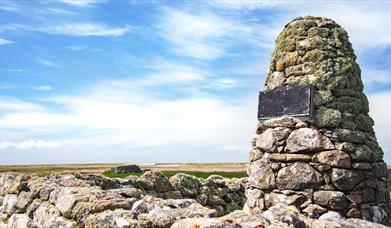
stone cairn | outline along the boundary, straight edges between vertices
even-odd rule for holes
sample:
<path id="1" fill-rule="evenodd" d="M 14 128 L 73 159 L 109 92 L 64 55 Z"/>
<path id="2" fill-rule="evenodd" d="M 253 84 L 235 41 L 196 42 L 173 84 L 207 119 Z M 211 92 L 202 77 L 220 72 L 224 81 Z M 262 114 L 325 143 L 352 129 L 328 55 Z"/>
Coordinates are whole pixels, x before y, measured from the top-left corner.
<path id="1" fill-rule="evenodd" d="M 265 210 L 278 203 L 293 205 L 313 219 L 332 214 L 350 218 L 360 218 L 378 223 L 391 225 L 390 195 L 387 184 L 387 167 L 383 160 L 383 152 L 377 141 L 373 127 L 374 122 L 369 115 L 368 101 L 363 91 L 360 69 L 346 31 L 338 24 L 328 18 L 308 16 L 297 18 L 287 24 L 276 40 L 276 46 L 273 52 L 264 90 L 268 92 L 281 85 L 314 85 L 314 114 L 308 118 L 280 117 L 259 122 L 250 153 L 249 177 L 246 192 L 247 201 L 244 210 L 253 213 Z"/>

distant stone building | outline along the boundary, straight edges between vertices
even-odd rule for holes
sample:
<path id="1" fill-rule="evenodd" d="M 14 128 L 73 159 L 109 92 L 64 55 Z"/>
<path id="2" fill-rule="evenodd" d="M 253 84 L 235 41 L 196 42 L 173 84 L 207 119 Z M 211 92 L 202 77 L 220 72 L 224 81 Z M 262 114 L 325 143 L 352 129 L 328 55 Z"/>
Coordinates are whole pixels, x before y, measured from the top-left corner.
<path id="1" fill-rule="evenodd" d="M 368 101 L 364 93 L 360 69 L 346 31 L 332 20 L 324 17 L 299 17 L 287 24 L 276 40 L 276 46 L 272 54 L 271 62 L 264 89 L 266 93 L 282 86 L 312 85 L 313 94 L 311 102 L 313 113 L 301 118 L 281 116 L 260 121 L 253 142 L 248 171 L 249 177 L 246 195 L 248 199 L 244 210 L 254 213 L 258 210 L 264 210 L 280 202 L 295 206 L 302 212 L 313 218 L 326 217 L 338 213 L 343 217 L 360 218 L 384 224 L 391 224 L 390 194 L 387 184 L 387 167 L 383 160 L 383 152 L 377 141 L 373 127 L 374 121 L 369 115 Z"/>

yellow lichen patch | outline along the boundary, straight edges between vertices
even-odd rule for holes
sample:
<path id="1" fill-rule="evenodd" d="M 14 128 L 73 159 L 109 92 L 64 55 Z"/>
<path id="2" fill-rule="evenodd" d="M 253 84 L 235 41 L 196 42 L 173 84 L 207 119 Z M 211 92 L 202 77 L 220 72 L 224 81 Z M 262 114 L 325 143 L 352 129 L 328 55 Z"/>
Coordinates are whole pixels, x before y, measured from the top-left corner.
<path id="1" fill-rule="evenodd" d="M 295 52 L 288 52 L 276 62 L 276 70 L 281 72 L 285 70 L 288 66 L 291 66 L 296 64 L 298 58 L 298 54 L 297 51 L 293 51 Z"/>
<path id="2" fill-rule="evenodd" d="M 284 62 L 282 61 L 277 61 L 276 63 L 276 67 L 275 67 L 277 71 L 281 71 L 280 72 L 284 71 L 285 67 L 284 66 Z"/>
<path id="3" fill-rule="evenodd" d="M 286 67 L 290 66 L 295 65 L 297 60 L 298 54 L 296 51 L 294 52 L 288 52 L 287 54 L 288 58 L 288 62 L 286 66 Z"/>

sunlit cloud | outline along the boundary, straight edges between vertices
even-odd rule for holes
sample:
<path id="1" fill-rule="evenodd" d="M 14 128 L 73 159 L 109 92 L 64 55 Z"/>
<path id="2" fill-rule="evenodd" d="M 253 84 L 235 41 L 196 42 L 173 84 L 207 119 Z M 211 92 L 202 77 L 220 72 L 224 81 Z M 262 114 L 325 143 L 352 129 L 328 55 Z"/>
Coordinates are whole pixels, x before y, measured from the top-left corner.
<path id="1" fill-rule="evenodd" d="M 43 91 L 47 91 L 52 90 L 52 87 L 48 85 L 40 85 L 33 88 L 36 90 Z"/>
<path id="2" fill-rule="evenodd" d="M 74 14 L 74 12 L 67 10 L 59 8 L 57 8 L 47 7 L 46 10 L 48 13 L 60 15 L 70 15 Z"/>
<path id="3" fill-rule="evenodd" d="M 284 5 L 289 4 L 289 1 L 277 0 L 260 1 L 258 0 L 240 0 L 242 1 L 228 0 L 224 1 L 220 0 L 207 0 L 209 1 L 205 1 L 212 6 L 213 6 L 230 9 L 251 10 L 266 8 L 269 8 L 280 5 Z"/>
<path id="4" fill-rule="evenodd" d="M 19 73 L 27 71 L 25 69 L 15 68 L 9 68 L 11 69 L 6 69 L 6 71 L 11 72 L 18 72 Z"/>
<path id="5" fill-rule="evenodd" d="M 41 140 L 35 140 L 29 139 L 31 140 L 28 140 L 16 143 L 12 142 L 10 142 L 0 141 L 0 150 L 3 150 L 11 148 L 15 148 L 20 150 L 33 149 L 42 149 L 53 148 L 61 146 L 61 143 L 57 142 L 53 142 Z"/>
<path id="6" fill-rule="evenodd" d="M 255 40 L 258 43 L 262 43 L 263 38 L 261 37 L 262 33 L 256 28 L 236 20 L 233 18 L 223 17 L 218 14 L 207 11 L 196 12 L 180 10 L 172 8 L 169 8 L 164 11 L 163 19 L 159 27 L 161 29 L 162 35 L 173 47 L 173 51 L 181 55 L 203 60 L 212 60 L 228 54 L 227 50 L 231 48 L 239 40 L 246 43 L 253 43 Z M 265 30 L 263 34 L 268 34 Z"/>
<path id="7" fill-rule="evenodd" d="M 75 46 L 71 46 L 65 47 L 68 49 L 74 51 L 80 51 L 84 50 L 88 48 L 87 46 L 81 46 L 73 45 Z"/>
<path id="8" fill-rule="evenodd" d="M 0 45 L 14 44 L 13 43 L 15 42 L 6 39 L 0 38 Z"/>
<path id="9" fill-rule="evenodd" d="M 45 59 L 38 59 L 37 62 L 45 66 L 50 67 L 58 67 L 59 65 L 49 60 Z"/>
<path id="10" fill-rule="evenodd" d="M 14 2 L 8 1 L 2 1 L 4 2 L 0 2 L 0 10 L 11 12 L 19 12 L 20 10 L 20 9 L 19 5 Z"/>
<path id="11" fill-rule="evenodd" d="M 84 7 L 91 6 L 91 5 L 96 3 L 99 1 L 95 0 L 59 0 L 60 2 L 74 6 L 80 7 Z"/>
<path id="12" fill-rule="evenodd" d="M 5 90 L 17 88 L 15 87 L 17 86 L 11 83 L 1 83 L 0 81 L 0 90 Z"/>
<path id="13" fill-rule="evenodd" d="M 115 37 L 124 35 L 130 31 L 130 26 L 120 27 L 110 27 L 106 25 L 89 23 L 76 23 L 74 24 L 66 24 L 50 26 L 43 27 L 38 30 L 42 32 L 55 35 L 79 36 L 111 36 Z"/>

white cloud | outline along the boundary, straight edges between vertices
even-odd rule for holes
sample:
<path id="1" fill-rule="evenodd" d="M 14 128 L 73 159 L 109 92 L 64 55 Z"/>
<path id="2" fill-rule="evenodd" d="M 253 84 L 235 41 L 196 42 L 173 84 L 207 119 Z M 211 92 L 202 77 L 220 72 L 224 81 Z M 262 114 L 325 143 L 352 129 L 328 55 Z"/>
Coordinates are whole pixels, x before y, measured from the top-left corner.
<path id="1" fill-rule="evenodd" d="M 41 110 L 42 112 L 43 108 L 41 106 L 26 102 L 24 102 L 18 99 L 0 96 L 0 113 L 4 113 L 6 111 L 10 112 L 11 111 L 17 111 L 15 112 L 24 111 L 36 111 Z"/>
<path id="2" fill-rule="evenodd" d="M 19 72 L 19 73 L 27 71 L 25 69 L 15 68 L 13 69 L 7 69 L 8 72 Z"/>
<path id="3" fill-rule="evenodd" d="M 8 2 L 2 1 L 4 2 L 0 2 L 0 10 L 2 10 L 12 12 L 19 12 L 20 10 L 20 9 L 19 5 L 15 4 L 15 2 L 6 1 Z"/>
<path id="4" fill-rule="evenodd" d="M 70 147 L 85 148 L 92 145 L 110 150 L 117 146 L 123 146 L 127 148 L 158 148 L 165 147 L 172 148 L 165 152 L 169 158 L 175 155 L 169 150 L 178 145 L 188 145 L 185 147 L 206 147 L 221 148 L 225 145 L 235 145 L 239 148 L 247 147 L 256 121 L 254 114 L 256 107 L 256 97 L 252 99 L 244 98 L 240 102 L 231 100 L 227 102 L 217 99 L 199 96 L 188 97 L 179 99 L 165 99 L 155 94 L 149 94 L 144 91 L 117 86 L 117 83 L 108 83 L 103 80 L 81 94 L 70 95 L 53 98 L 45 101 L 55 103 L 55 106 L 61 106 L 62 112 L 49 109 L 41 110 L 22 108 L 15 108 L 0 115 L 0 125 L 4 131 L 19 131 L 31 136 L 38 133 L 42 136 L 43 129 L 49 136 L 58 135 L 62 142 L 59 151 L 63 151 Z M 70 129 L 74 129 L 74 135 L 60 136 Z M 224 154 L 225 150 L 221 149 L 220 153 Z M 7 139 L 12 142 L 18 139 Z"/>
<path id="5" fill-rule="evenodd" d="M 379 142 L 380 146 L 382 146 L 384 153 L 385 159 L 389 164 L 391 161 L 391 119 L 389 118 L 389 114 L 391 111 L 390 101 L 391 99 L 391 92 L 381 92 L 383 93 L 372 94 L 368 96 L 370 107 L 370 116 L 374 119 L 375 123 L 375 129 L 377 138 Z"/>
<path id="6" fill-rule="evenodd" d="M 59 65 L 49 60 L 45 59 L 39 59 L 38 62 L 39 63 L 46 66 L 51 67 L 58 67 Z"/>
<path id="7" fill-rule="evenodd" d="M 178 54 L 204 60 L 212 60 L 227 54 L 225 50 L 235 45 L 235 41 L 241 40 L 239 41 L 246 43 L 252 42 L 257 39 L 259 44 L 261 39 L 260 37 L 262 33 L 256 31 L 257 28 L 251 27 L 253 26 L 241 22 L 235 18 L 223 17 L 211 12 L 198 12 L 182 11 L 177 9 L 169 8 L 164 11 L 164 12 L 160 27 L 163 36 L 172 46 L 174 51 Z"/>
<path id="8" fill-rule="evenodd" d="M 0 143 L 0 150 L 3 150 L 11 148 L 15 148 L 20 150 L 33 149 L 43 149 L 60 147 L 61 145 L 61 143 L 57 142 L 53 142 L 41 140 L 35 140 L 29 139 L 31 140 L 28 140 L 17 143 L 2 141 Z"/>
<path id="9" fill-rule="evenodd" d="M 4 90 L 17 88 L 16 87 L 16 85 L 11 83 L 1 83 L 0 81 L 0 90 Z"/>
<path id="10" fill-rule="evenodd" d="M 47 91 L 52 90 L 52 87 L 48 85 L 40 85 L 33 88 L 36 90 L 43 91 Z"/>
<path id="11" fill-rule="evenodd" d="M 77 36 L 111 36 L 115 37 L 124 35 L 130 31 L 130 26 L 120 27 L 110 27 L 106 25 L 89 23 L 76 23 L 72 24 L 64 24 L 60 25 L 43 27 L 39 29 L 39 31 L 50 34 L 60 35 Z"/>
<path id="12" fill-rule="evenodd" d="M 51 14 L 64 15 L 70 15 L 74 14 L 74 12 L 67 10 L 59 8 L 56 8 L 48 7 L 47 6 L 46 11 Z"/>
<path id="13" fill-rule="evenodd" d="M 226 89 L 233 88 L 241 86 L 241 84 L 238 80 L 230 78 L 220 78 L 216 80 L 209 83 L 210 84 L 206 86 L 209 88 L 222 89 Z"/>
<path id="14" fill-rule="evenodd" d="M 84 50 L 88 48 L 87 46 L 82 46 L 74 45 L 72 46 L 68 46 L 67 49 L 74 51 L 79 51 Z"/>
<path id="15" fill-rule="evenodd" d="M 158 86 L 167 85 L 176 85 L 180 84 L 182 85 L 189 84 L 197 82 L 199 83 L 206 79 L 210 73 L 205 69 L 198 68 L 183 64 L 164 61 L 160 60 L 153 61 L 149 62 L 144 66 L 151 72 L 144 76 L 139 76 L 135 78 L 130 77 L 122 80 L 107 80 L 105 83 L 112 86 L 117 86 L 117 87 L 130 89 L 139 90 L 144 87 Z"/>
<path id="16" fill-rule="evenodd" d="M 15 42 L 6 39 L 0 38 L 0 45 L 14 44 L 13 43 Z"/>
<path id="17" fill-rule="evenodd" d="M 262 8 L 268 8 L 273 7 L 277 5 L 284 5 L 288 2 L 287 1 L 275 0 L 259 1 L 261 0 L 211 0 L 207 1 L 210 5 L 224 8 L 233 9 L 238 9 L 243 10 L 241 9 L 252 10 Z"/>
<path id="18" fill-rule="evenodd" d="M 59 0 L 60 2 L 74 6 L 81 7 L 91 6 L 91 5 L 96 3 L 99 1 L 95 0 Z"/>
<path id="19" fill-rule="evenodd" d="M 381 84 L 391 84 L 391 71 L 386 70 L 372 69 L 363 69 L 362 72 L 362 78 L 365 85 L 371 86 L 378 83 Z"/>
<path id="20" fill-rule="evenodd" d="M 1 24 L 0 27 L 0 32 L 10 31 L 14 31 L 19 29 L 26 28 L 26 26 L 19 24 L 14 23 L 10 23 L 8 24 Z"/>
<path id="21" fill-rule="evenodd" d="M 224 19 L 211 14 L 207 15 L 207 14 L 200 15 L 188 13 L 173 9 L 167 9 L 161 25 L 163 32 L 163 36 L 175 47 L 175 51 L 180 54 L 200 59 L 213 59 L 218 57 L 223 54 L 223 47 L 217 44 L 213 39 L 223 36 L 230 25 Z"/>

